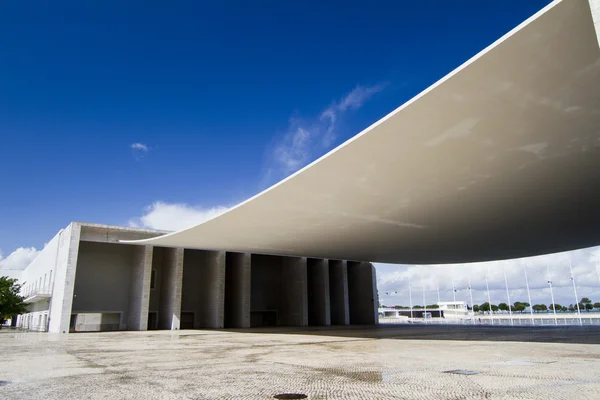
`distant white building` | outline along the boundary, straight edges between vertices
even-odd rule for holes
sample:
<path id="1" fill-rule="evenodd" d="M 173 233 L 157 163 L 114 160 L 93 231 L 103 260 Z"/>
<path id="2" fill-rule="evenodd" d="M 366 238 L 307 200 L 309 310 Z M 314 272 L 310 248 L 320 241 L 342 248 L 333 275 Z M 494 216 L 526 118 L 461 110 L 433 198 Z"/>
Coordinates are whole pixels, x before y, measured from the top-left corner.
<path id="1" fill-rule="evenodd" d="M 472 316 L 472 312 L 468 310 L 466 302 L 462 301 L 453 301 L 449 302 L 438 302 L 439 310 L 442 310 L 444 318 L 451 319 L 468 319 Z"/>

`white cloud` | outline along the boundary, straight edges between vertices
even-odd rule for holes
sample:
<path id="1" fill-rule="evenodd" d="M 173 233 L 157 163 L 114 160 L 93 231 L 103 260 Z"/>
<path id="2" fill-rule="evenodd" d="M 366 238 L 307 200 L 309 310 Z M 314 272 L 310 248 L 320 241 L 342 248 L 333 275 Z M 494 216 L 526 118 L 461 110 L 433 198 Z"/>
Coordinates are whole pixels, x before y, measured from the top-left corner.
<path id="1" fill-rule="evenodd" d="M 3 257 L 0 251 L 0 270 L 24 270 L 32 261 L 38 254 L 40 252 L 33 247 L 28 248 L 20 247 L 14 251 L 5 258 Z"/>
<path id="2" fill-rule="evenodd" d="M 428 304 L 436 303 L 437 299 L 437 286 L 439 285 L 441 301 L 453 300 L 453 282 L 456 289 L 457 300 L 464 300 L 470 303 L 468 287 L 470 278 L 474 302 L 479 305 L 487 300 L 486 275 L 493 303 L 508 302 L 504 277 L 505 270 L 511 301 L 527 301 L 525 274 L 526 270 L 533 303 L 551 304 L 548 273 L 552 282 L 555 301 L 561 304 L 573 304 L 575 300 L 569 267 L 569 257 L 571 261 L 579 299 L 589 296 L 594 301 L 600 301 L 600 267 L 600 247 L 575 251 L 513 260 L 478 263 L 431 266 L 417 266 L 377 264 L 378 288 L 381 301 L 387 305 L 409 305 L 409 279 L 412 290 L 413 304 L 423 304 L 423 287 Z"/>
<path id="3" fill-rule="evenodd" d="M 134 150 L 138 150 L 142 152 L 147 152 L 149 151 L 149 147 L 145 144 L 141 143 L 134 143 L 129 147 Z"/>
<path id="4" fill-rule="evenodd" d="M 337 110 L 344 111 L 349 108 L 353 109 L 357 109 L 361 107 L 364 103 L 374 95 L 384 90 L 387 84 L 380 84 L 372 86 L 365 86 L 357 85 L 352 91 L 342 98 L 336 106 Z"/>
<path id="5" fill-rule="evenodd" d="M 374 95 L 385 89 L 386 83 L 372 86 L 366 86 L 358 85 L 350 92 L 337 101 L 333 103 L 319 114 L 318 118 L 306 119 L 295 117 L 290 118 L 288 129 L 279 142 L 274 146 L 272 164 L 267 170 L 266 177 L 263 181 L 280 178 L 296 171 L 306 165 L 314 158 L 330 148 L 334 144 L 336 137 L 336 124 L 346 111 L 358 109 Z"/>
<path id="6" fill-rule="evenodd" d="M 129 221 L 130 226 L 176 231 L 190 227 L 215 217 L 227 211 L 229 207 L 219 206 L 207 208 L 180 203 L 167 203 L 159 201 L 147 207 L 144 214 L 140 217 Z"/>

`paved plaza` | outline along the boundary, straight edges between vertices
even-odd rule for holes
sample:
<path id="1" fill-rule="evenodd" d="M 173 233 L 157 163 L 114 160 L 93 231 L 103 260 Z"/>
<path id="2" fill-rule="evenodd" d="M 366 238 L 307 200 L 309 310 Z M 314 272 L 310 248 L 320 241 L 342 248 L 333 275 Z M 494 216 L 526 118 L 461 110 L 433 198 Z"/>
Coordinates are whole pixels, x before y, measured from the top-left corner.
<path id="1" fill-rule="evenodd" d="M 418 326 L 398 326 L 253 330 L 249 331 L 178 331 L 83 333 L 59 337 L 41 333 L 24 333 L 6 329 L 0 331 L 0 399 L 270 399 L 281 393 L 304 393 L 311 399 L 489 399 L 600 399 L 600 331 L 598 327 L 569 327 L 565 328 Z M 472 373 L 466 375 L 445 372 L 454 370 Z"/>

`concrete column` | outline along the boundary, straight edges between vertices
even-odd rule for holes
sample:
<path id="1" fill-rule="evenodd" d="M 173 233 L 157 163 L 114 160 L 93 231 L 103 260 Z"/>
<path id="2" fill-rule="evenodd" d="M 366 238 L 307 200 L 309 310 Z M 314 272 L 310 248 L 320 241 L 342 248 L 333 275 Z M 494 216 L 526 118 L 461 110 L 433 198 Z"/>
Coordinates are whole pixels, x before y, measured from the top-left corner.
<path id="1" fill-rule="evenodd" d="M 226 265 L 225 272 L 226 276 L 225 291 L 225 328 L 250 328 L 251 288 L 251 253 L 234 253 L 228 252 L 226 255 Z"/>
<path id="2" fill-rule="evenodd" d="M 350 305 L 350 324 L 376 324 L 378 321 L 377 298 L 376 278 L 375 269 L 371 263 L 367 262 L 347 262 L 348 285 L 348 289 Z"/>
<path id="3" fill-rule="evenodd" d="M 350 323 L 349 314 L 348 286 L 347 265 L 346 261 L 338 260 L 329 260 L 329 276 L 330 292 L 331 314 L 331 325 L 347 325 Z"/>
<path id="4" fill-rule="evenodd" d="M 312 326 L 331 326 L 330 286 L 329 279 L 329 262 L 325 259 L 316 259 L 308 258 L 307 263 L 308 287 L 308 323 Z"/>
<path id="5" fill-rule="evenodd" d="M 159 321 L 158 325 L 159 329 L 174 330 L 179 330 L 180 325 L 181 302 L 183 267 L 183 256 L 184 252 L 182 248 L 164 248 L 164 258 L 162 272 L 162 277 L 159 310 Z"/>
<path id="6" fill-rule="evenodd" d="M 282 283 L 282 314 L 280 317 L 281 324 L 287 326 L 308 326 L 307 275 L 307 259 L 298 257 L 282 257 L 282 261 L 281 265 L 282 271 L 281 277 Z"/>
<path id="7" fill-rule="evenodd" d="M 150 293 L 150 285 L 152 266 L 153 250 L 153 246 L 135 246 L 133 249 L 131 282 L 130 287 L 128 320 L 127 323 L 127 329 L 132 330 L 147 330 Z"/>
<path id="8" fill-rule="evenodd" d="M 589 0 L 589 3 L 593 21 L 600 46 L 600 0 Z"/>
<path id="9" fill-rule="evenodd" d="M 53 289 L 51 303 L 49 309 L 49 332 L 56 333 L 68 333 L 72 308 L 77 264 L 81 229 L 81 225 L 77 223 L 71 223 L 68 227 L 59 234 L 58 247 L 55 263 L 55 286 Z"/>
<path id="10" fill-rule="evenodd" d="M 225 252 L 221 251 L 203 251 L 202 263 L 198 266 L 200 269 L 200 279 L 197 283 L 197 289 L 199 292 L 199 303 L 196 308 L 198 314 L 195 316 L 194 329 L 207 328 L 219 329 L 224 327 L 224 310 L 225 288 Z"/>

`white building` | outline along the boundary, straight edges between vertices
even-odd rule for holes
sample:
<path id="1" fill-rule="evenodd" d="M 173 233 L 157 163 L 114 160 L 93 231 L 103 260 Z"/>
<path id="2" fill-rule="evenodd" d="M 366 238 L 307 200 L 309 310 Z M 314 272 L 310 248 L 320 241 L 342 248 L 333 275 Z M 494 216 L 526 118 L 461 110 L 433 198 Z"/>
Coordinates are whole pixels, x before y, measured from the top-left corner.
<path id="1" fill-rule="evenodd" d="M 317 326 L 377 323 L 375 271 L 371 263 L 310 258 L 138 245 L 121 242 L 159 236 L 167 232 L 162 231 L 74 222 L 58 233 L 20 275 L 20 282 L 24 283 L 22 290 L 31 311 L 18 317 L 16 326 L 27 329 L 52 332 L 122 330 L 224 328 L 245 328 L 255 326 Z"/>

